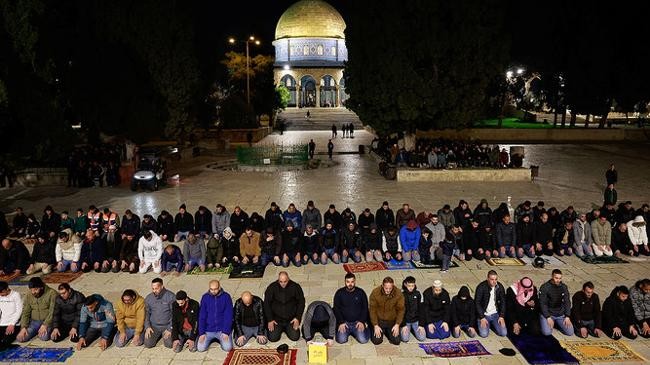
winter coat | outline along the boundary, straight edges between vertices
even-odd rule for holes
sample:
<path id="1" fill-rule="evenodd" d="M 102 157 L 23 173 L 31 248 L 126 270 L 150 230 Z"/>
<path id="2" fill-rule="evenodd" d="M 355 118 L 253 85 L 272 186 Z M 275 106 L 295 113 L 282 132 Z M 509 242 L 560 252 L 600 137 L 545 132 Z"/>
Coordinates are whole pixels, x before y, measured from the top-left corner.
<path id="1" fill-rule="evenodd" d="M 517 247 L 524 247 L 524 245 L 534 245 L 534 223 L 529 222 L 527 223 L 522 220 L 520 220 L 516 225 Z"/>
<path id="2" fill-rule="evenodd" d="M 168 239 L 171 241 L 176 233 L 176 230 L 173 218 L 169 214 L 164 218 L 161 214 L 157 220 L 158 231 L 155 232 L 161 235 L 167 235 Z"/>
<path id="3" fill-rule="evenodd" d="M 235 235 L 237 236 L 241 235 L 244 231 L 249 222 L 249 217 L 247 213 L 241 210 L 239 214 L 234 213 L 230 215 L 230 224 L 229 226 Z M 267 226 L 269 226 L 268 224 L 267 222 Z"/>
<path id="4" fill-rule="evenodd" d="M 267 227 L 272 227 L 275 231 L 279 231 L 284 225 L 284 217 L 282 212 L 279 208 L 273 209 L 270 208 L 266 211 L 264 220 Z"/>
<path id="5" fill-rule="evenodd" d="M 284 230 L 281 235 L 281 245 L 282 243 L 281 253 L 285 253 L 291 256 L 295 256 L 296 253 L 301 252 L 301 244 L 300 246 L 301 238 L 300 230 L 297 226 L 290 231 L 287 229 Z"/>
<path id="6" fill-rule="evenodd" d="M 553 238 L 552 234 L 553 232 L 553 227 L 549 220 L 545 223 L 540 222 L 542 221 L 538 221 L 534 223 L 533 233 L 533 237 L 534 243 L 547 244 L 545 243 L 551 242 Z"/>
<path id="7" fill-rule="evenodd" d="M 462 286 L 457 295 L 452 298 L 450 312 L 450 316 L 451 320 L 450 327 L 455 327 L 459 325 L 468 325 L 471 327 L 476 328 L 477 321 L 476 316 L 476 307 L 475 300 L 471 298 L 468 286 Z M 465 297 L 466 299 L 462 301 L 461 297 Z"/>
<path id="8" fill-rule="evenodd" d="M 475 291 L 475 297 L 476 309 L 479 319 L 484 318 L 489 303 L 490 293 L 492 289 L 486 280 L 478 284 Z M 498 281 L 495 290 L 495 306 L 499 317 L 505 317 L 506 309 L 505 287 Z"/>
<path id="9" fill-rule="evenodd" d="M 219 214 L 216 210 L 212 215 L 212 232 L 216 233 L 221 234 L 226 227 L 229 227 L 230 223 L 230 213 L 225 209 Z"/>
<path id="10" fill-rule="evenodd" d="M 326 334 L 328 338 L 334 338 L 336 334 L 337 330 L 337 321 L 334 313 L 332 309 L 329 304 L 323 301 L 314 301 L 308 306 L 306 312 L 305 310 L 304 318 L 302 322 L 302 329 L 304 336 L 308 336 L 311 333 L 312 319 L 315 312 L 318 307 L 323 307 L 327 313 L 329 318 L 328 323 Z"/>
<path id="11" fill-rule="evenodd" d="M 59 295 L 56 296 L 54 310 L 52 320 L 52 328 L 62 328 L 62 326 L 78 329 L 79 325 L 80 313 L 85 301 L 85 297 L 81 292 L 71 289 L 69 297 L 65 300 Z"/>
<path id="12" fill-rule="evenodd" d="M 648 245 L 648 237 L 646 229 L 646 224 L 644 220 L 643 222 L 643 217 L 639 216 L 633 220 L 627 222 L 627 232 L 629 236 L 630 240 L 633 245 Z"/>
<path id="13" fill-rule="evenodd" d="M 572 248 L 575 242 L 574 239 L 574 235 L 572 231 L 567 231 L 566 226 L 562 226 L 556 230 L 554 236 L 554 247 L 558 249 L 565 248 L 565 247 Z"/>
<path id="14" fill-rule="evenodd" d="M 163 328 L 167 330 L 172 330 L 172 305 L 176 303 L 175 294 L 164 287 L 157 296 L 153 292 L 148 294 L 145 299 L 145 321 L 144 325 L 145 331 L 147 328 L 154 327 Z"/>
<path id="15" fill-rule="evenodd" d="M 565 283 L 560 283 L 560 285 L 554 285 L 550 279 L 540 287 L 539 292 L 541 313 L 546 318 L 553 316 L 570 316 L 571 312 L 571 306 L 568 288 Z"/>
<path id="16" fill-rule="evenodd" d="M 650 319 L 650 294 L 645 294 L 640 286 L 641 282 L 637 282 L 630 290 L 630 298 L 636 319 L 639 322 Z"/>
<path id="17" fill-rule="evenodd" d="M 212 234 L 212 213 L 208 209 L 204 207 L 200 207 L 198 211 L 195 213 L 194 220 L 194 230 L 197 232 L 203 232 L 208 234 Z M 204 213 L 201 213 L 201 208 L 203 208 Z"/>
<path id="18" fill-rule="evenodd" d="M 320 253 L 320 237 L 315 229 L 310 236 L 306 231 L 301 238 L 300 251 L 303 255 L 307 254 Z"/>
<path id="19" fill-rule="evenodd" d="M 300 211 L 296 210 L 292 213 L 287 210 L 283 213 L 283 219 L 285 226 L 289 221 L 293 222 L 294 228 L 298 229 L 299 230 L 302 226 L 302 219 L 303 219 L 302 215 Z"/>
<path id="20" fill-rule="evenodd" d="M 474 220 L 478 221 L 480 227 L 485 227 L 483 226 L 491 225 L 492 221 L 492 209 L 487 206 L 484 209 L 480 204 L 474 211 Z"/>
<path id="21" fill-rule="evenodd" d="M 362 248 L 361 236 L 359 232 L 356 228 L 350 231 L 348 227 L 344 228 L 340 237 L 340 243 L 341 249 L 351 250 L 354 249 L 358 250 Z"/>
<path id="22" fill-rule="evenodd" d="M 295 319 L 301 320 L 305 306 L 305 297 L 301 286 L 295 282 L 290 280 L 283 289 L 277 281 L 270 284 L 267 288 L 264 295 L 264 313 L 267 321 L 275 321 L 281 324 L 286 324 Z"/>
<path id="23" fill-rule="evenodd" d="M 195 262 L 202 260 L 204 261 L 206 256 L 206 246 L 205 241 L 201 238 L 195 238 L 195 240 L 192 244 L 188 239 L 185 240 L 183 246 L 182 254 L 186 261 L 190 261 L 191 260 Z M 210 238 L 214 240 L 214 237 Z"/>
<path id="24" fill-rule="evenodd" d="M 187 303 L 187 307 L 184 313 L 185 308 L 181 308 L 176 301 L 173 302 L 172 307 L 172 322 L 171 337 L 173 341 L 179 340 L 181 334 L 184 334 L 183 325 L 186 317 L 192 328 L 188 337 L 189 340 L 196 341 L 198 337 L 198 318 L 200 309 L 199 304 L 196 300 L 189 299 Z"/>
<path id="25" fill-rule="evenodd" d="M 105 244 L 105 259 L 110 260 L 118 260 L 120 256 L 122 249 L 122 240 L 121 235 L 116 231 L 111 238 L 108 233 L 104 233 L 101 238 Z"/>
<path id="26" fill-rule="evenodd" d="M 201 336 L 209 332 L 221 332 L 224 334 L 230 335 L 232 330 L 233 314 L 233 303 L 230 294 L 221 289 L 220 289 L 216 296 L 210 293 L 206 293 L 201 297 L 198 324 L 198 335 Z"/>
<path id="27" fill-rule="evenodd" d="M 42 231 L 46 233 L 54 232 L 57 233 L 60 231 L 61 223 L 61 219 L 59 213 L 52 212 L 51 215 L 44 214 L 40 223 Z"/>
<path id="28" fill-rule="evenodd" d="M 101 338 L 107 340 L 111 339 L 113 328 L 114 328 L 116 319 L 113 305 L 99 294 L 93 294 L 97 299 L 98 303 L 94 311 L 91 311 L 85 304 L 80 311 L 79 332 L 79 337 L 83 339 L 86 335 L 89 328 L 101 329 Z"/>
<path id="29" fill-rule="evenodd" d="M 264 316 L 264 305 L 262 299 L 256 296 L 253 296 L 251 305 L 256 318 L 258 322 L 258 326 L 257 335 L 265 335 L 267 322 Z M 242 326 L 243 326 L 243 313 L 245 305 L 241 299 L 236 299 L 233 310 L 234 313 L 233 334 L 236 339 L 244 334 Z"/>
<path id="30" fill-rule="evenodd" d="M 169 245 L 166 247 L 172 247 L 173 251 L 170 255 L 167 250 L 168 249 L 164 249 L 161 256 L 161 266 L 163 270 L 166 270 L 167 264 L 170 263 L 179 263 L 176 267 L 176 271 L 180 273 L 183 269 L 184 263 L 184 259 L 182 254 L 180 248 L 175 245 Z"/>
<path id="31" fill-rule="evenodd" d="M 396 226 L 398 229 L 405 225 L 411 220 L 415 220 L 416 218 L 415 211 L 414 213 L 413 209 L 408 208 L 410 209 L 406 212 L 405 213 L 403 209 L 398 210 L 396 214 L 395 221 L 396 219 Z"/>
<path id="32" fill-rule="evenodd" d="M 449 324 L 451 320 L 450 306 L 451 302 L 448 292 L 443 288 L 441 293 L 436 296 L 433 292 L 433 288 L 429 287 L 424 291 L 423 296 L 424 300 L 422 309 L 423 309 L 424 324 L 430 324 L 439 321 L 445 322 Z"/>
<path id="33" fill-rule="evenodd" d="M 359 228 L 363 231 L 361 233 L 369 231 L 370 229 L 371 224 L 375 223 L 375 218 L 373 214 L 371 213 L 367 216 L 363 213 L 359 215 L 358 220 L 358 224 Z"/>
<path id="34" fill-rule="evenodd" d="M 422 308 L 423 298 L 421 293 L 416 288 L 411 292 L 403 288 L 402 294 L 403 292 L 405 303 L 405 310 L 404 319 L 401 324 L 403 327 L 407 323 L 413 323 L 418 322 L 420 326 L 424 326 L 424 319 L 422 316 Z"/>
<path id="35" fill-rule="evenodd" d="M 369 310 L 370 324 L 373 326 L 381 324 L 379 323 L 400 324 L 404 321 L 405 307 L 405 302 L 403 294 L 394 286 L 390 294 L 385 294 L 381 285 L 373 289 L 373 290 L 369 298 Z"/>
<path id="36" fill-rule="evenodd" d="M 591 223 L 591 227 L 593 243 L 597 245 L 604 245 L 609 246 L 611 243 L 612 227 L 609 221 L 607 221 L 603 224 L 600 223 L 600 219 L 595 220 Z"/>
<path id="37" fill-rule="evenodd" d="M 386 210 L 381 207 L 376 211 L 375 216 L 375 220 L 379 229 L 384 229 L 390 226 L 395 226 L 395 217 L 393 211 L 390 209 L 386 209 Z"/>
<path id="38" fill-rule="evenodd" d="M 68 233 L 68 241 L 64 243 L 63 239 L 59 238 L 56 245 L 55 250 L 55 258 L 58 263 L 63 260 L 67 260 L 77 262 L 80 260 L 81 252 L 81 239 L 79 236 L 72 234 L 72 231 L 68 229 L 63 231 Z"/>
<path id="39" fill-rule="evenodd" d="M 401 242 L 400 241 L 398 232 L 394 235 L 390 235 L 387 229 L 383 234 L 382 251 L 385 252 L 389 252 L 393 254 L 398 252 L 402 252 Z"/>
<path id="40" fill-rule="evenodd" d="M 622 329 L 626 329 L 630 326 L 636 324 L 636 319 L 631 299 L 629 297 L 624 301 L 620 300 L 617 295 L 618 288 L 614 288 L 609 297 L 603 302 L 602 315 L 603 328 L 607 331 L 613 329 L 614 327 L 618 327 Z"/>
<path id="41" fill-rule="evenodd" d="M 586 321 L 593 320 L 595 324 L 595 328 L 602 329 L 602 319 L 601 306 L 599 296 L 595 293 L 592 294 L 590 298 L 587 298 L 583 291 L 581 290 L 574 294 L 572 298 L 571 319 L 575 326 L 579 325 L 580 321 Z"/>
<path id="42" fill-rule="evenodd" d="M 12 266 L 14 270 L 18 269 L 22 272 L 25 272 L 31 262 L 31 260 L 29 252 L 23 243 L 19 241 L 10 241 L 12 242 L 11 246 L 8 250 L 0 246 L 0 270 L 6 270 L 7 266 Z M 12 263 L 12 265 L 8 265 L 8 263 Z"/>
<path id="43" fill-rule="evenodd" d="M 511 329 L 515 323 L 519 324 L 522 327 L 527 327 L 531 324 L 536 327 L 539 322 L 539 316 L 541 311 L 537 288 L 534 286 L 533 294 L 531 298 L 534 302 L 533 306 L 524 305 L 520 305 L 516 299 L 516 294 L 512 286 L 506 290 L 506 321 L 508 325 L 508 329 Z"/>
<path id="44" fill-rule="evenodd" d="M 338 251 L 339 245 L 339 238 L 338 231 L 334 228 L 328 230 L 327 228 L 322 228 L 320 236 L 320 242 L 321 250 L 332 249 Z"/>
<path id="45" fill-rule="evenodd" d="M 472 217 L 473 215 L 471 209 L 467 208 L 463 209 L 459 206 L 453 209 L 453 211 L 455 223 L 459 225 L 460 227 L 464 229 L 468 224 L 469 226 L 469 221 Z"/>
<path id="46" fill-rule="evenodd" d="M 240 253 L 242 257 L 247 256 L 253 256 L 253 257 L 261 255 L 261 249 L 260 242 L 261 238 L 258 232 L 253 231 L 250 238 L 246 233 L 242 233 L 239 239 L 240 247 Z"/>
<path id="47" fill-rule="evenodd" d="M 144 331 L 145 309 L 145 299 L 136 293 L 136 298 L 132 303 L 126 304 L 121 300 L 118 301 L 115 307 L 116 322 L 119 333 L 125 333 L 127 327 L 133 329 L 134 329 L 136 338 Z"/>
<path id="48" fill-rule="evenodd" d="M 421 234 L 421 230 L 419 226 L 412 230 L 407 228 L 408 224 L 401 227 L 399 234 L 400 238 L 400 243 L 402 248 L 405 252 L 412 251 L 418 251 L 418 246 L 420 239 Z"/>
<path id="49" fill-rule="evenodd" d="M 46 285 L 45 286 L 44 291 L 40 297 L 36 297 L 30 293 L 25 295 L 23 303 L 23 310 L 21 316 L 20 326 L 26 329 L 31 321 L 43 321 L 47 326 L 51 326 L 54 312 L 57 294 L 57 291 Z"/>
<path id="50" fill-rule="evenodd" d="M 308 208 L 302 211 L 302 227 L 303 231 L 305 230 L 307 225 L 311 225 L 315 231 L 319 230 L 322 226 L 322 217 L 321 212 L 315 207 L 311 209 Z"/>
<path id="51" fill-rule="evenodd" d="M 439 223 L 441 223 L 447 229 L 455 224 L 456 222 L 453 211 L 449 210 L 450 211 L 446 212 L 445 211 L 441 209 L 439 210 L 438 210 L 437 214 L 439 218 Z"/>
<path id="52" fill-rule="evenodd" d="M 123 216 L 121 224 L 120 231 L 125 234 L 136 235 L 140 232 L 141 221 L 139 216 L 135 214 L 132 214 L 130 219 L 125 215 Z"/>
<path id="53" fill-rule="evenodd" d="M 328 209 L 325 213 L 323 217 L 326 225 L 328 221 L 332 223 L 334 229 L 341 229 L 343 226 L 343 220 L 341 214 L 337 211 L 332 212 Z"/>
<path id="54" fill-rule="evenodd" d="M 82 243 L 81 249 L 80 262 L 86 263 L 90 265 L 97 263 L 101 263 L 106 257 L 106 244 L 104 240 L 100 237 L 96 237 L 91 241 L 85 239 Z"/>
<path id="55" fill-rule="evenodd" d="M 585 243 L 591 245 L 592 239 L 591 224 L 588 222 L 583 222 L 580 220 L 575 220 L 573 227 L 574 238 L 574 242 L 581 244 Z"/>
<path id="56" fill-rule="evenodd" d="M 182 215 L 180 212 L 176 214 L 174 221 L 175 228 L 177 232 L 188 232 L 194 230 L 194 218 L 190 213 L 186 212 Z"/>
<path id="57" fill-rule="evenodd" d="M 501 222 L 496 225 L 496 236 L 497 241 L 496 242 L 498 247 L 515 247 L 517 244 L 516 228 L 514 223 L 506 224 Z"/>

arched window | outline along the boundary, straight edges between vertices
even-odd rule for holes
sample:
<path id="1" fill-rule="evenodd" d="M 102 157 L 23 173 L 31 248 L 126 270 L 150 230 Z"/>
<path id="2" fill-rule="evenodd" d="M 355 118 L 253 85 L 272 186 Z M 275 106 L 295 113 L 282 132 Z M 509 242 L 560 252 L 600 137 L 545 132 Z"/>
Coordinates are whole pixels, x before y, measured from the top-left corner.
<path id="1" fill-rule="evenodd" d="M 309 47 L 310 46 L 307 45 L 303 46 L 303 55 L 309 55 Z"/>
<path id="2" fill-rule="evenodd" d="M 318 45 L 317 50 L 317 54 L 319 55 L 323 55 L 323 50 L 324 50 L 322 45 Z"/>
<path id="3" fill-rule="evenodd" d="M 337 47 L 333 46 L 331 48 L 331 54 L 332 56 L 336 56 L 336 48 Z"/>

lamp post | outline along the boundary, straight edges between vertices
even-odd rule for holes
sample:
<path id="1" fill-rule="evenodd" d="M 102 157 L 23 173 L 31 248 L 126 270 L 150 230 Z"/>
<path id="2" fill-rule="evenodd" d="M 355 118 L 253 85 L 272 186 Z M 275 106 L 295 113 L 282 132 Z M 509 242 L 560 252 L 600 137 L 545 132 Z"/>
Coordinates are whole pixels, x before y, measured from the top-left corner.
<path id="1" fill-rule="evenodd" d="M 246 89 L 247 105 L 250 106 L 250 74 L 249 70 L 250 66 L 249 43 L 253 43 L 256 45 L 260 46 L 260 41 L 254 38 L 254 36 L 250 36 L 249 38 L 244 41 L 245 45 L 246 53 Z M 236 44 L 236 39 L 232 37 L 228 40 L 230 44 Z"/>

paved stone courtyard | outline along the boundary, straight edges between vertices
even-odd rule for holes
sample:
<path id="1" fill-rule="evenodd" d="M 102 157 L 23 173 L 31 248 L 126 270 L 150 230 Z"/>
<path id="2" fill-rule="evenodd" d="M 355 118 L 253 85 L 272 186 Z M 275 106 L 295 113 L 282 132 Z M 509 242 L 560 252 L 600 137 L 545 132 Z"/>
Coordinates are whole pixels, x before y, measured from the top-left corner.
<path id="1" fill-rule="evenodd" d="M 249 213 L 264 212 L 273 200 L 284 209 L 292 201 L 302 210 L 308 200 L 313 200 L 323 213 L 330 202 L 335 203 L 339 211 L 348 206 L 357 213 L 367 206 L 374 210 L 386 199 L 395 211 L 402 203 L 409 202 L 415 211 L 436 210 L 446 203 L 455 206 L 461 198 L 469 201 L 472 208 L 484 197 L 493 208 L 510 195 L 514 202 L 544 200 L 548 206 L 566 207 L 570 203 L 580 212 L 601 203 L 604 184 L 604 171 L 610 162 L 616 163 L 619 173 L 618 199 L 633 201 L 635 207 L 650 200 L 650 160 L 647 144 L 638 146 L 616 145 L 526 145 L 526 165 L 540 165 L 540 177 L 531 183 L 468 183 L 450 184 L 400 183 L 385 180 L 378 175 L 375 161 L 368 156 L 335 155 L 334 160 L 339 164 L 331 168 L 293 172 L 267 173 L 240 173 L 233 171 L 216 171 L 204 167 L 215 159 L 202 157 L 183 166 L 179 185 L 166 187 L 155 193 L 144 192 L 132 193 L 126 188 L 101 188 L 79 189 L 46 187 L 29 189 L 17 188 L 0 190 L 0 207 L 5 213 L 17 205 L 40 216 L 43 206 L 50 204 L 59 212 L 95 204 L 99 207 L 108 206 L 121 214 L 129 207 L 140 216 L 148 212 L 158 214 L 162 208 L 174 213 L 183 201 L 192 214 L 201 203 L 212 209 L 220 202 L 231 211 L 236 204 Z M 521 354 L 511 358 L 498 354 L 501 347 L 513 347 L 508 340 L 492 334 L 480 342 L 494 355 L 449 360 L 429 357 L 413 342 L 398 346 L 349 343 L 332 347 L 329 353 L 331 364 L 487 364 L 526 363 Z M 110 348 L 102 352 L 95 346 L 75 353 L 67 363 L 136 364 L 221 364 L 226 355 L 214 344 L 207 353 L 172 352 L 161 345 L 153 349 L 129 346 L 122 349 Z M 631 285 L 637 278 L 650 276 L 650 260 L 616 265 L 588 265 L 572 257 L 562 258 L 564 277 L 572 293 L 580 289 L 583 281 L 592 280 L 602 301 L 617 284 Z M 428 270 L 406 270 L 375 272 L 358 274 L 358 285 L 369 293 L 388 274 L 398 283 L 407 275 L 415 276 L 421 291 L 440 278 L 453 297 L 463 284 L 473 290 L 491 268 L 486 263 L 473 260 L 443 274 Z M 288 268 L 289 276 L 303 286 L 308 303 L 314 300 L 331 301 L 335 290 L 343 284 L 344 271 L 340 265 Z M 154 275 L 106 274 L 89 273 L 72 283 L 73 287 L 87 294 L 98 292 L 115 303 L 124 288 L 133 288 L 144 296 L 150 291 L 149 284 Z M 268 284 L 277 278 L 278 268 L 268 266 L 263 279 L 232 280 L 217 276 L 225 290 L 235 297 L 245 290 L 261 295 Z M 191 276 L 165 277 L 165 284 L 172 291 L 183 289 L 197 300 L 207 289 L 211 276 Z M 498 267 L 499 279 L 507 286 L 523 275 L 531 276 L 538 287 L 550 277 L 550 268 L 539 270 L 526 267 Z M 330 132 L 287 132 L 284 136 L 272 135 L 260 143 L 284 142 L 306 142 L 313 137 L 318 145 L 317 151 L 323 150 Z M 337 151 L 355 151 L 360 141 L 369 144 L 370 135 L 357 130 L 355 139 L 336 139 Z M 638 339 L 633 341 L 623 340 L 640 355 L 650 360 L 650 340 Z M 294 342 L 283 341 L 298 349 L 297 364 L 305 364 L 307 356 L 304 341 Z M 58 345 L 34 340 L 28 345 L 38 347 Z M 17 291 L 27 293 L 27 286 L 16 286 Z M 64 342 L 57 346 L 72 346 Z M 565 336 L 555 334 L 561 341 Z"/>

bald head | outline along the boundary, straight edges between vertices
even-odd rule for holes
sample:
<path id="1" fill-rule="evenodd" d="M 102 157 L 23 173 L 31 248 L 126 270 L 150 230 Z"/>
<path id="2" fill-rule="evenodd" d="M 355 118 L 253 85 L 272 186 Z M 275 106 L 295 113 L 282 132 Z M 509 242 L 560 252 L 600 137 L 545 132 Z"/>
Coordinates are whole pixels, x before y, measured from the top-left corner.
<path id="1" fill-rule="evenodd" d="M 241 295 L 241 299 L 244 305 L 249 306 L 252 302 L 252 294 L 248 291 L 244 291 Z"/>
<path id="2" fill-rule="evenodd" d="M 209 293 L 212 295 L 216 295 L 219 293 L 220 289 L 220 282 L 217 280 L 211 280 L 209 283 Z"/>
<path id="3" fill-rule="evenodd" d="M 289 277 L 287 272 L 283 271 L 282 270 L 279 274 L 278 278 L 278 282 L 282 288 L 285 288 L 287 285 L 289 281 Z"/>

